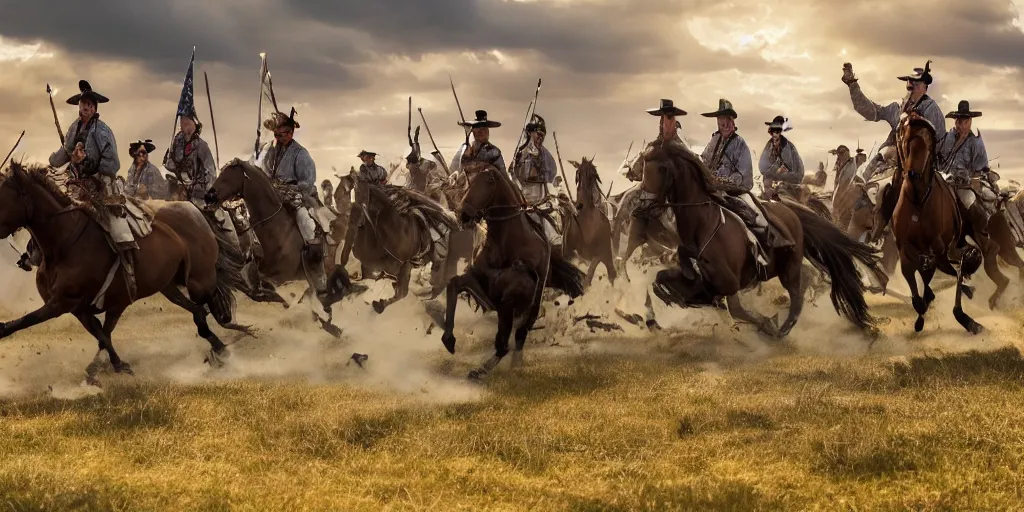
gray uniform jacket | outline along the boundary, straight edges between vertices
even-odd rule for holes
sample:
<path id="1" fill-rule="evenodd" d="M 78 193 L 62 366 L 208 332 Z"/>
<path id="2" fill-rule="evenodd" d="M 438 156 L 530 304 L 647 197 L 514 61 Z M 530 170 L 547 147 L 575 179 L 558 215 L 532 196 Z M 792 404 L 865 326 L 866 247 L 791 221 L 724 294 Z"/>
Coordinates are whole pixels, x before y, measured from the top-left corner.
<path id="1" fill-rule="evenodd" d="M 715 132 L 702 153 L 701 157 L 711 172 L 720 177 L 731 181 L 737 186 L 749 192 L 753 188 L 752 159 L 749 147 L 742 137 L 735 133 L 730 139 L 723 141 L 719 132 Z M 713 161 L 720 148 L 718 148 L 718 144 L 726 144 L 719 161 Z"/>
<path id="2" fill-rule="evenodd" d="M 157 167 L 150 162 L 147 161 L 145 166 L 140 171 L 133 162 L 129 169 L 127 183 L 127 193 L 132 196 L 138 196 L 138 186 L 144 185 L 150 198 L 157 199 L 166 199 L 168 192 L 167 182 Z"/>
<path id="3" fill-rule="evenodd" d="M 362 164 L 359 169 L 359 178 L 360 180 L 375 184 L 382 184 L 387 182 L 388 176 L 387 170 L 375 163 L 373 165 L 369 166 Z"/>
<path id="4" fill-rule="evenodd" d="M 312 197 L 316 196 L 316 171 L 315 164 L 308 151 L 296 141 L 292 140 L 282 153 L 276 144 L 267 151 L 262 164 L 264 171 L 273 179 L 283 183 L 294 184 L 304 196 Z"/>
<path id="5" fill-rule="evenodd" d="M 852 101 L 854 109 L 868 121 L 885 121 L 890 125 L 891 131 L 885 142 L 879 147 L 881 149 L 895 144 L 897 127 L 901 116 L 908 108 L 909 96 L 903 100 L 902 104 L 895 102 L 883 107 L 867 98 L 862 91 L 859 84 L 855 82 L 849 86 Z M 931 123 L 936 132 L 936 136 L 939 143 L 946 132 L 945 117 L 936 102 L 926 94 L 913 107 L 913 111 Z"/>
<path id="6" fill-rule="evenodd" d="M 85 175 L 101 174 L 112 179 L 116 178 L 120 165 L 114 136 L 109 126 L 99 119 L 98 113 L 85 127 L 81 127 L 81 118 L 77 119 L 69 126 L 65 140 L 64 148 L 52 153 L 49 158 L 49 164 L 53 167 L 58 168 L 70 162 L 70 156 L 78 142 L 82 142 L 85 148 L 86 158 L 77 168 L 79 172 Z"/>
<path id="7" fill-rule="evenodd" d="M 804 165 L 795 145 L 783 136 L 780 141 L 778 155 L 770 138 L 761 155 L 759 162 L 759 169 L 762 175 L 769 180 L 783 181 L 794 184 L 801 184 L 805 173 Z M 783 164 L 789 172 L 778 173 Z"/>
<path id="8" fill-rule="evenodd" d="M 203 202 L 205 193 L 212 187 L 217 175 L 215 159 L 206 141 L 194 134 L 191 142 L 187 142 L 183 132 L 179 132 L 174 138 L 171 148 L 164 160 L 164 167 L 173 174 L 177 175 L 191 182 L 187 186 L 191 189 L 190 200 Z"/>
<path id="9" fill-rule="evenodd" d="M 483 162 L 492 165 L 502 171 L 507 173 L 507 169 L 501 151 L 495 146 L 489 142 L 484 142 L 475 154 L 467 157 L 468 149 L 462 154 L 461 164 L 460 169 L 471 162 Z"/>
<path id="10" fill-rule="evenodd" d="M 984 170 L 989 168 L 989 162 L 986 149 L 982 138 L 970 132 L 961 142 L 957 140 L 957 134 L 955 128 L 948 133 L 939 149 L 940 159 L 940 171 L 944 173 L 963 179 L 969 179 Z"/>
<path id="11" fill-rule="evenodd" d="M 557 175 L 557 165 L 554 158 L 549 151 L 544 147 L 534 148 L 529 144 L 520 154 L 519 162 L 515 170 L 516 174 L 516 178 L 519 182 L 524 183 L 531 181 L 530 174 L 535 173 L 537 177 L 532 180 L 536 182 L 542 181 L 548 183 L 552 183 Z M 534 166 L 538 167 L 537 171 L 532 170 Z M 536 151 L 536 154 L 532 154 L 531 151 Z"/>

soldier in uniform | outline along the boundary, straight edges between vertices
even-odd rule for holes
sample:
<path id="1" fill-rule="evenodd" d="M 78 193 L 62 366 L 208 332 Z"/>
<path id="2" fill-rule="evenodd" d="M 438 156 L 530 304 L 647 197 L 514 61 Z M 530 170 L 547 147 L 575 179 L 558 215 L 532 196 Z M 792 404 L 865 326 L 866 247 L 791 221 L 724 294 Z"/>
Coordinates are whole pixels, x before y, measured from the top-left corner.
<path id="1" fill-rule="evenodd" d="M 760 205 L 752 195 L 753 181 L 751 152 L 743 138 L 736 133 L 735 119 L 739 118 L 731 103 L 725 99 L 720 99 L 718 111 L 700 114 L 705 117 L 712 117 L 717 119 L 718 130 L 712 136 L 701 157 L 713 175 L 726 182 L 731 182 L 732 187 L 744 191 L 736 195 L 746 206 L 753 221 L 752 230 L 761 240 L 766 248 L 779 248 L 790 247 L 795 244 L 774 228 L 768 220 Z"/>
<path id="2" fill-rule="evenodd" d="M 473 139 L 471 143 L 463 152 L 461 156 L 460 168 L 464 168 L 468 164 L 476 162 L 492 165 L 503 172 L 508 172 L 500 149 L 489 142 L 490 128 L 496 128 L 501 126 L 500 122 L 488 120 L 486 111 L 482 110 L 475 111 L 476 118 L 472 121 L 459 123 L 459 125 L 472 130 Z"/>
<path id="3" fill-rule="evenodd" d="M 550 192 L 549 187 L 554 187 L 554 180 L 557 174 L 557 165 L 553 156 L 543 145 L 546 134 L 546 123 L 541 116 L 534 114 L 531 122 L 526 125 L 527 140 L 521 148 L 511 170 L 512 177 L 519 185 L 527 202 L 532 208 L 529 216 L 543 226 L 546 237 L 555 246 L 561 245 L 561 235 L 556 227 L 558 222 L 548 216 L 557 214 L 557 208 L 552 207 L 549 203 Z"/>
<path id="4" fill-rule="evenodd" d="M 376 153 L 366 151 L 362 150 L 358 156 L 362 162 L 358 172 L 358 179 L 363 182 L 379 185 L 386 184 L 388 179 L 388 173 L 386 169 L 375 163 Z"/>
<path id="5" fill-rule="evenodd" d="M 955 125 L 943 140 L 939 149 L 940 161 L 939 170 L 951 179 L 976 234 L 987 239 L 989 219 L 998 211 L 998 190 L 990 175 L 989 161 L 983 140 L 980 135 L 975 135 L 972 130 L 973 118 L 982 116 L 981 111 L 972 111 L 969 102 L 965 100 L 959 102 L 957 110 L 948 113 L 945 117 L 955 119 Z"/>
<path id="6" fill-rule="evenodd" d="M 804 165 L 796 147 L 783 133 L 792 129 L 787 119 L 782 116 L 777 116 L 770 122 L 766 122 L 770 138 L 762 152 L 759 162 L 759 168 L 764 180 L 764 188 L 766 192 L 778 185 L 783 185 L 789 191 L 791 196 L 799 199 L 799 194 L 794 189 L 802 183 L 804 175 Z"/>
<path id="7" fill-rule="evenodd" d="M 129 195 L 143 199 L 153 199 L 166 200 L 168 196 L 167 181 L 155 165 L 150 162 L 149 156 L 156 148 L 150 139 L 138 140 L 130 144 L 129 153 L 133 160 L 133 165 L 129 168 L 126 191 Z"/>
<path id="8" fill-rule="evenodd" d="M 436 162 L 428 160 L 422 157 L 419 141 L 420 128 L 417 126 L 410 153 L 406 158 L 406 167 L 410 177 L 407 186 L 416 191 L 428 196 L 436 201 L 441 202 L 443 194 L 440 190 L 441 185 L 445 179 Z"/>
<path id="9" fill-rule="evenodd" d="M 70 163 L 68 170 L 70 177 L 69 185 L 77 192 L 78 199 L 100 205 L 97 212 L 101 223 L 114 241 L 131 298 L 136 296 L 134 252 L 138 247 L 126 218 L 124 208 L 124 192 L 116 179 L 120 166 L 114 135 L 108 125 L 101 120 L 97 110 L 99 104 L 109 102 L 108 98 L 94 91 L 87 81 L 79 80 L 79 92 L 67 100 L 67 104 L 79 106 L 79 117 L 69 125 L 64 146 L 49 156 L 49 165 L 58 168 Z"/>
<path id="10" fill-rule="evenodd" d="M 855 160 L 850 154 L 849 148 L 843 144 L 828 152 L 837 157 L 834 169 L 836 173 L 832 198 L 833 211 L 836 223 L 845 233 L 852 217 L 854 206 L 848 193 L 852 188 L 857 169 Z"/>
<path id="11" fill-rule="evenodd" d="M 892 128 L 887 138 L 879 148 L 879 153 L 872 157 L 865 171 L 865 175 L 869 177 L 885 166 L 886 160 L 883 153 L 886 148 L 895 145 L 897 128 L 902 114 L 910 114 L 927 120 L 935 130 L 938 143 L 945 133 L 945 119 L 941 110 L 933 99 L 927 95 L 928 87 L 933 80 L 930 70 L 930 60 L 923 68 L 915 68 L 914 73 L 897 78 L 906 82 L 907 94 L 901 103 L 893 102 L 884 107 L 868 99 L 862 91 L 850 63 L 844 63 L 842 80 L 849 88 L 854 109 L 868 121 L 886 121 Z"/>
<path id="12" fill-rule="evenodd" d="M 375 163 L 376 153 L 362 150 L 357 156 L 363 162 L 356 175 L 355 200 L 349 220 L 349 226 L 346 233 L 340 261 L 342 265 L 347 264 L 358 227 L 362 226 L 365 221 L 365 216 L 363 212 L 364 205 L 369 201 L 369 186 L 382 186 L 387 184 L 388 176 L 387 170 Z"/>

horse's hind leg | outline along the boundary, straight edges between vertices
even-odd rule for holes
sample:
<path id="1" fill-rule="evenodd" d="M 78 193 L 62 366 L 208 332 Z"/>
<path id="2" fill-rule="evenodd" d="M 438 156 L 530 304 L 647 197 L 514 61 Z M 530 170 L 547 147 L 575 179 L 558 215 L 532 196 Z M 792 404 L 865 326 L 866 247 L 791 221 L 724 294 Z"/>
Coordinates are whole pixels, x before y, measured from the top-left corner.
<path id="1" fill-rule="evenodd" d="M 168 285 L 161 293 L 172 303 L 184 309 L 192 314 L 194 323 L 197 328 L 197 334 L 211 345 L 211 350 L 205 361 L 214 366 L 223 366 L 222 358 L 227 355 L 226 346 L 210 328 L 207 321 L 207 311 L 205 307 L 196 303 L 184 295 L 176 285 Z"/>
<path id="2" fill-rule="evenodd" d="M 784 274 L 780 276 L 780 281 L 789 294 L 790 304 L 788 315 L 786 320 L 778 331 L 778 336 L 781 338 L 788 335 L 797 322 L 803 308 L 805 287 L 804 268 L 801 258 L 792 257 Z"/>
<path id="3" fill-rule="evenodd" d="M 996 289 L 990 297 L 988 302 L 990 309 L 994 309 L 1009 284 L 1009 279 L 1000 271 L 997 258 L 1000 251 L 1000 244 L 993 239 L 989 239 L 987 242 L 982 244 L 985 249 L 983 260 L 986 273 L 996 285 Z"/>
<path id="4" fill-rule="evenodd" d="M 735 294 L 727 297 L 727 304 L 729 312 L 734 319 L 752 324 L 758 327 L 761 331 L 770 336 L 777 337 L 779 333 L 778 329 L 771 320 L 755 312 L 750 312 L 743 307 L 741 302 L 739 296 Z"/>
<path id="5" fill-rule="evenodd" d="M 96 378 L 96 374 L 101 364 L 99 357 L 100 353 L 104 350 L 107 352 L 112 366 L 117 373 L 125 373 L 132 376 L 133 372 L 129 364 L 120 358 L 113 347 L 111 339 L 104 327 L 95 315 L 85 313 L 76 313 L 75 316 L 87 331 L 97 339 L 100 349 L 94 359 L 86 368 L 86 379 L 89 384 L 98 385 Z M 113 317 L 119 317 L 123 309 L 114 313 Z M 117 320 L 115 318 L 112 325 L 116 325 Z"/>
<path id="6" fill-rule="evenodd" d="M 584 282 L 584 288 L 589 289 L 592 283 L 599 261 L 597 258 L 594 258 L 589 260 L 589 266 Z"/>
<path id="7" fill-rule="evenodd" d="M 512 305 L 503 304 L 498 311 L 498 329 L 495 338 L 495 354 L 480 367 L 471 371 L 467 377 L 472 380 L 480 380 L 487 376 L 500 362 L 503 357 L 508 354 L 509 348 L 509 339 L 512 333 L 514 321 L 514 309 Z M 523 338 L 525 343 L 525 334 Z"/>
<path id="8" fill-rule="evenodd" d="M 977 257 L 975 248 L 968 248 L 965 252 L 961 259 L 960 270 L 957 275 L 957 282 L 955 302 L 953 313 L 958 322 L 969 332 L 976 335 L 983 331 L 983 327 L 963 311 L 961 298 L 963 294 L 964 267 L 969 264 L 965 262 L 970 258 Z"/>
<path id="9" fill-rule="evenodd" d="M 387 307 L 404 298 L 408 295 L 411 276 L 412 265 L 407 262 L 400 267 L 395 285 L 395 293 L 391 298 L 384 300 L 377 300 L 372 303 L 373 309 L 380 315 Z"/>
<path id="10" fill-rule="evenodd" d="M 924 325 L 924 315 L 927 311 L 927 305 L 925 301 L 919 294 L 916 276 L 917 269 L 911 259 L 911 258 L 901 253 L 901 270 L 911 293 L 913 307 L 918 314 L 918 318 L 915 322 L 915 332 L 922 332 Z"/>

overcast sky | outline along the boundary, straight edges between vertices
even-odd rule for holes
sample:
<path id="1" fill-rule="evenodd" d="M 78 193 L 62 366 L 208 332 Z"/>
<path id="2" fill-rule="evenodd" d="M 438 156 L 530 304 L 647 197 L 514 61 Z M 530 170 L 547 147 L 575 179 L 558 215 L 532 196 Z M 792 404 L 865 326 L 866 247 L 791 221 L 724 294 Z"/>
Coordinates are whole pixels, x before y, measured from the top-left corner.
<path id="1" fill-rule="evenodd" d="M 504 125 L 492 131 L 492 139 L 508 156 L 512 151 L 538 78 L 544 78 L 538 109 L 549 125 L 548 146 L 555 152 L 550 131 L 557 132 L 564 162 L 594 155 L 607 184 L 632 140 L 635 148 L 657 134 L 657 120 L 643 112 L 668 97 L 690 114 L 681 119 L 684 137 L 695 146 L 704 146 L 714 129 L 714 121 L 698 114 L 714 110 L 720 97 L 731 99 L 739 115 L 739 132 L 759 155 L 767 139 L 764 122 L 779 114 L 791 118 L 794 130 L 788 133 L 811 170 L 838 144 L 869 149 L 887 136 L 888 125 L 863 121 L 854 111 L 841 77 L 843 62 L 851 61 L 867 96 L 882 104 L 900 100 L 906 90 L 896 78 L 933 59 L 933 96 L 947 113 L 963 98 L 985 114 L 975 122 L 1004 175 L 1024 179 L 1024 152 L 1015 149 L 1024 141 L 1024 32 L 1021 21 L 1022 0 L 919 0 L 912 5 L 880 0 L 845 2 L 814 0 L 545 0 L 523 1 L 479 0 L 216 0 L 94 0 L 78 10 L 49 1 L 19 2 L 0 0 L 0 145 L 9 147 L 23 128 L 28 131 L 18 154 L 42 161 L 59 145 L 45 91 L 46 82 L 54 87 L 59 118 L 65 130 L 78 111 L 64 102 L 82 77 L 112 100 L 99 110 L 116 135 L 125 171 L 129 141 L 152 137 L 161 156 L 169 140 L 174 111 L 192 46 L 196 46 L 196 102 L 208 142 L 214 143 L 201 73 L 209 73 L 222 161 L 252 152 L 257 122 L 259 52 L 266 52 L 281 109 L 295 105 L 302 127 L 295 137 L 313 153 L 320 179 L 359 163 L 355 155 L 363 148 L 380 153 L 379 162 L 399 161 L 408 151 L 405 135 L 408 95 L 423 110 L 442 152 L 449 158 L 463 137 L 447 77 L 454 78 L 466 116 L 481 108 Z M 623 190 L 626 181 L 618 177 L 614 189 Z M 424 131 L 421 144 L 431 147 Z"/>

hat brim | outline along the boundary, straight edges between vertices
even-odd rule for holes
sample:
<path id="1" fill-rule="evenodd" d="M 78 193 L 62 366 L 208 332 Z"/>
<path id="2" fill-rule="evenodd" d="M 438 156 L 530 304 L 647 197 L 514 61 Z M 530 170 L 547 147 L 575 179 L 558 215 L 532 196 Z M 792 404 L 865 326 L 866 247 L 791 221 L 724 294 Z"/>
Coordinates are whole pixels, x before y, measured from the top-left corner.
<path id="1" fill-rule="evenodd" d="M 133 157 L 136 156 L 139 148 L 145 148 L 147 154 L 152 154 L 156 148 L 155 144 L 151 143 L 145 143 L 141 145 L 130 146 L 129 151 L 129 155 Z"/>
<path id="2" fill-rule="evenodd" d="M 932 79 L 929 77 L 923 77 L 914 75 L 916 76 L 903 76 L 897 77 L 900 81 L 915 82 L 922 82 L 926 85 L 930 85 L 932 83 Z"/>
<path id="3" fill-rule="evenodd" d="M 653 116 L 659 116 L 657 117 L 666 116 L 686 116 L 687 112 L 683 110 L 676 107 L 670 108 L 647 109 L 646 112 Z"/>
<path id="4" fill-rule="evenodd" d="M 363 151 L 361 153 L 357 155 L 357 158 L 361 158 L 365 156 L 377 157 L 376 156 L 378 155 L 376 153 Z"/>
<path id="5" fill-rule="evenodd" d="M 981 117 L 983 112 L 975 111 L 962 112 L 960 111 L 954 111 L 949 113 L 944 117 L 953 119 L 970 118 Z"/>
<path id="6" fill-rule="evenodd" d="M 108 98 L 93 91 L 86 91 L 88 92 L 76 94 L 65 101 L 71 105 L 79 105 L 82 99 L 90 99 L 97 104 L 110 102 Z"/>
<path id="7" fill-rule="evenodd" d="M 704 117 L 715 118 L 724 116 L 729 117 L 734 119 L 738 119 L 738 114 L 732 109 L 726 109 L 720 111 L 700 114 Z"/>
<path id="8" fill-rule="evenodd" d="M 526 125 L 526 131 L 528 132 L 532 132 L 539 131 L 546 134 L 546 127 L 543 126 L 538 124 L 531 124 L 533 123 Z"/>
<path id="9" fill-rule="evenodd" d="M 468 127 L 475 129 L 478 128 L 496 128 L 501 126 L 501 122 L 491 121 L 484 122 L 458 122 L 459 126 Z"/>

